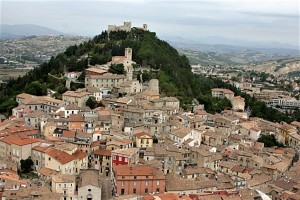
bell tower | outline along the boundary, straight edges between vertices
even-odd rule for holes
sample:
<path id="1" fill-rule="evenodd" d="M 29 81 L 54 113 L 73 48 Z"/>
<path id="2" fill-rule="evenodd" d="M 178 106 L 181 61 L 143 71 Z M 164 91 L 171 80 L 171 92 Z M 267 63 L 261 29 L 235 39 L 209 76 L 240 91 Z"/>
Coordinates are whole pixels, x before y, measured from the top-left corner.
<path id="1" fill-rule="evenodd" d="M 130 48 L 125 48 L 125 57 L 130 61 L 132 61 L 132 49 Z"/>

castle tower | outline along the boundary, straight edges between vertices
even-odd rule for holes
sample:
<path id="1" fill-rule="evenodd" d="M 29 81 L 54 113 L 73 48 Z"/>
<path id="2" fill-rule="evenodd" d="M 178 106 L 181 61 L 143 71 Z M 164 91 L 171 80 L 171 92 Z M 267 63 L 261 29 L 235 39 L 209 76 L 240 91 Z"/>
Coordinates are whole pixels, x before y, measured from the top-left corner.
<path id="1" fill-rule="evenodd" d="M 125 51 L 125 57 L 130 61 L 132 61 L 132 49 L 130 48 L 126 48 Z"/>
<path id="2" fill-rule="evenodd" d="M 127 80 L 131 80 L 129 81 L 133 80 L 133 69 L 132 65 L 130 65 L 126 67 L 126 76 Z"/>
<path id="3" fill-rule="evenodd" d="M 124 22 L 124 30 L 128 32 L 131 31 L 131 22 Z"/>
<path id="4" fill-rule="evenodd" d="M 148 30 L 147 24 L 143 24 L 143 30 L 146 31 Z"/>
<path id="5" fill-rule="evenodd" d="M 159 93 L 159 83 L 158 79 L 151 79 L 149 83 L 149 90 L 152 91 Z"/>

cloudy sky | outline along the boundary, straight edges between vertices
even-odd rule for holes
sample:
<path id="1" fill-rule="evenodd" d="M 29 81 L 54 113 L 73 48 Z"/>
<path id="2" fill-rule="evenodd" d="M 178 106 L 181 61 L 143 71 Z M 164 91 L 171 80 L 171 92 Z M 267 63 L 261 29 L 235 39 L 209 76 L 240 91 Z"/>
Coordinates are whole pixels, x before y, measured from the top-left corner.
<path id="1" fill-rule="evenodd" d="M 69 33 L 92 36 L 98 34 L 103 30 L 106 29 L 108 24 L 121 24 L 125 21 L 131 21 L 135 27 L 147 23 L 150 30 L 156 32 L 160 36 L 176 36 L 192 40 L 198 40 L 209 37 L 218 37 L 237 40 L 241 40 L 259 42 L 271 42 L 286 43 L 300 46 L 299 41 L 300 34 L 299 15 L 299 0 L 195 0 L 191 1 L 177 0 L 112 0 L 109 1 L 97 0 L 78 1 L 68 0 L 61 1 L 57 0 L 37 0 L 33 1 L 23 0 L 1 0 L 1 24 L 34 24 L 44 26 L 64 32 Z"/>

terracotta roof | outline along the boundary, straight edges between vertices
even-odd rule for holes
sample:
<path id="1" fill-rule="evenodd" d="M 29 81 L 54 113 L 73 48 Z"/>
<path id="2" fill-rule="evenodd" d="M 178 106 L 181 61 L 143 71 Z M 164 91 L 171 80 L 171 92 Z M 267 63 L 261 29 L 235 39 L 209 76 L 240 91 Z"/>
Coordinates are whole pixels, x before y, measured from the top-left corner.
<path id="1" fill-rule="evenodd" d="M 81 160 L 87 157 L 88 155 L 88 154 L 82 151 L 78 150 L 76 151 L 72 154 L 76 159 Z"/>
<path id="2" fill-rule="evenodd" d="M 63 132 L 62 137 L 69 138 L 75 138 L 76 135 L 76 131 L 68 130 L 63 130 Z"/>
<path id="3" fill-rule="evenodd" d="M 52 148 L 50 147 L 54 145 L 46 143 L 42 143 L 32 148 L 32 150 L 38 151 L 41 152 L 45 152 L 49 149 Z"/>
<path id="4" fill-rule="evenodd" d="M 189 134 L 192 130 L 192 129 L 184 127 L 181 127 L 177 129 L 171 131 L 171 134 L 176 136 L 182 138 Z"/>
<path id="5" fill-rule="evenodd" d="M 111 156 L 111 150 L 102 149 L 98 149 L 94 151 L 94 154 L 98 155 L 107 156 Z"/>
<path id="6" fill-rule="evenodd" d="M 130 148 L 126 149 L 117 149 L 110 152 L 113 154 L 118 154 L 131 156 L 137 153 L 138 153 L 139 149 L 140 148 Z"/>
<path id="7" fill-rule="evenodd" d="M 53 148 L 51 149 L 46 152 L 47 154 L 48 155 L 62 164 L 64 164 L 70 162 L 76 158 L 76 157 L 60 150 L 54 149 Z"/>
<path id="8" fill-rule="evenodd" d="M 116 165 L 113 170 L 117 177 L 118 176 L 150 176 L 152 175 L 154 179 L 164 179 L 164 175 L 162 171 L 160 171 L 157 169 L 149 166 L 143 165 Z"/>
<path id="9" fill-rule="evenodd" d="M 147 136 L 151 138 L 152 138 L 152 135 L 146 132 L 141 132 L 134 134 L 137 138 L 142 138 L 143 136 Z"/>
<path id="10" fill-rule="evenodd" d="M 4 142 L 8 144 L 14 144 L 20 146 L 28 145 L 29 144 L 41 142 L 41 140 L 40 139 L 30 138 L 20 139 L 13 136 L 10 136 L 6 137 L 0 140 L 0 141 Z"/>
<path id="11" fill-rule="evenodd" d="M 74 183 L 76 178 L 75 175 L 61 174 L 56 174 L 52 176 L 52 180 L 57 183 Z"/>
<path id="12" fill-rule="evenodd" d="M 219 164 L 220 167 L 225 167 L 230 169 L 234 167 L 235 165 L 235 163 L 226 161 L 221 161 Z"/>
<path id="13" fill-rule="evenodd" d="M 79 121 L 80 122 L 84 122 L 85 120 L 83 116 L 79 114 L 71 114 L 69 118 L 69 121 L 73 121 L 78 122 Z"/>
<path id="14" fill-rule="evenodd" d="M 63 92 L 63 96 L 79 97 L 83 97 L 86 96 L 91 95 L 91 93 L 85 92 L 80 92 L 72 91 L 68 91 L 64 93 Z"/>
<path id="15" fill-rule="evenodd" d="M 56 173 L 56 171 L 52 169 L 44 167 L 40 168 L 38 171 L 37 169 L 38 173 L 39 173 L 45 176 L 46 176 Z"/>
<path id="16" fill-rule="evenodd" d="M 230 90 L 221 88 L 214 88 L 210 90 L 215 91 L 217 91 L 222 92 L 228 94 L 233 94 L 235 93 Z"/>
<path id="17" fill-rule="evenodd" d="M 22 93 L 16 96 L 18 98 L 24 99 L 28 98 L 32 98 L 36 96 L 25 93 Z"/>

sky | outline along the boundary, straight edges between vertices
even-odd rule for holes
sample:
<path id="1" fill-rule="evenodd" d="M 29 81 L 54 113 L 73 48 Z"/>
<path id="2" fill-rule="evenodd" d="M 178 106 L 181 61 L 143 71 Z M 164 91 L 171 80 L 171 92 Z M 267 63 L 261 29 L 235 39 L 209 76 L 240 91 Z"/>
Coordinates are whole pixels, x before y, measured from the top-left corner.
<path id="1" fill-rule="evenodd" d="M 194 0 L 190 1 L 176 0 L 94 0 L 79 1 L 69 0 L 1 0 L 1 24 L 32 24 L 44 26 L 50 28 L 67 33 L 90 36 L 98 35 L 103 30 L 107 29 L 108 24 L 122 25 L 124 21 L 131 21 L 133 26 L 140 26 L 144 23 L 148 24 L 149 30 L 156 32 L 158 36 L 167 37 L 180 37 L 188 40 L 199 41 L 208 40 L 215 37 L 226 39 L 228 41 L 270 42 L 282 43 L 300 46 L 300 24 L 299 20 L 300 0 Z"/>

